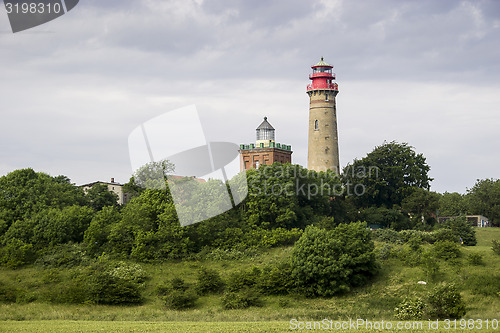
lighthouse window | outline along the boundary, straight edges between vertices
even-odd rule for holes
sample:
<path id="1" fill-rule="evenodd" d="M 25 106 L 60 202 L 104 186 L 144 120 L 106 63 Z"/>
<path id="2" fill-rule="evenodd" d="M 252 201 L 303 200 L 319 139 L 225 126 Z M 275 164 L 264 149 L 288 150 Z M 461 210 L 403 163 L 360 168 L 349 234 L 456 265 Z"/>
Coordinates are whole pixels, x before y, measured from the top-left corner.
<path id="1" fill-rule="evenodd" d="M 328 94 L 325 94 L 325 101 L 329 101 L 328 96 Z"/>
<path id="2" fill-rule="evenodd" d="M 315 130 L 319 130 L 319 121 L 317 120 L 315 120 Z"/>

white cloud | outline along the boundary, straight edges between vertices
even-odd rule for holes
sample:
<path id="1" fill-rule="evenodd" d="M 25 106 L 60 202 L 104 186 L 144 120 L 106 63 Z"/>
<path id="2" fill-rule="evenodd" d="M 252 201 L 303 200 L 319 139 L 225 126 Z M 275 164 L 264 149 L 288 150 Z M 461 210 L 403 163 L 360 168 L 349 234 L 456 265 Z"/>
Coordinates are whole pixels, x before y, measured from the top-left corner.
<path id="1" fill-rule="evenodd" d="M 170 110 L 196 103 L 210 139 L 246 143 L 254 140 L 255 129 L 266 115 L 277 131 L 277 140 L 292 145 L 294 162 L 306 165 L 308 100 L 305 92 L 310 68 L 321 56 L 334 65 L 340 87 L 338 102 L 341 164 L 363 156 L 385 140 L 407 141 L 428 158 L 435 190 L 462 191 L 472 186 L 476 178 L 497 177 L 500 164 L 494 133 L 499 126 L 498 106 L 500 16 L 495 2 L 375 1 L 232 1 L 105 1 L 89 0 L 81 3 L 68 14 L 47 24 L 22 33 L 10 34 L 6 22 L 0 20 L 0 39 L 2 80 L 0 84 L 0 138 L 2 142 L 0 172 L 4 174 L 16 168 L 31 167 L 54 174 L 65 174 L 78 183 L 114 177 L 125 183 L 131 172 L 126 144 L 129 132 L 141 123 Z"/>

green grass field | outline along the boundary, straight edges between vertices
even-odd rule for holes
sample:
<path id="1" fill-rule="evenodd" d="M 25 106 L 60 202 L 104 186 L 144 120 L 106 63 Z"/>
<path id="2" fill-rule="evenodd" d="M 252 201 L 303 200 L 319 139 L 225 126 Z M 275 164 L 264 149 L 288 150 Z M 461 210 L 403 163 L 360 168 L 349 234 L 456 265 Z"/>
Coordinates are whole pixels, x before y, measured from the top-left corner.
<path id="1" fill-rule="evenodd" d="M 40 296 L 47 288 L 57 288 L 55 273 L 38 267 L 31 267 L 15 270 L 0 269 L 0 280 L 17 286 L 26 291 L 23 298 L 11 304 L 0 304 L 0 332 L 264 332 L 275 332 L 290 331 L 290 320 L 307 321 L 320 321 L 326 318 L 336 321 L 355 319 L 394 321 L 394 309 L 405 296 L 412 295 L 422 296 L 441 281 L 454 282 L 461 292 L 467 306 L 465 319 L 500 320 L 500 293 L 494 280 L 500 278 L 500 257 L 491 251 L 491 240 L 500 238 L 500 228 L 477 229 L 478 246 L 472 247 L 463 247 L 463 257 L 451 262 L 440 261 L 440 272 L 435 281 L 428 281 L 427 285 L 416 284 L 420 280 L 426 280 L 422 268 L 403 265 L 398 259 L 388 259 L 382 262 L 382 271 L 368 286 L 357 289 L 346 295 L 325 299 L 309 299 L 292 295 L 264 297 L 264 306 L 240 310 L 226 310 L 222 308 L 219 295 L 205 296 L 198 299 L 196 308 L 184 311 L 168 310 L 154 292 L 157 285 L 174 277 L 183 277 L 189 284 L 194 282 L 197 269 L 202 265 L 216 269 L 228 276 L 230 272 L 276 260 L 289 253 L 290 248 L 277 248 L 240 259 L 227 261 L 214 260 L 174 262 L 155 265 L 142 265 L 152 277 L 144 291 L 145 303 L 139 306 L 117 306 L 50 304 L 40 301 Z M 482 253 L 484 265 L 472 266 L 467 261 L 468 253 Z M 433 330 L 424 325 L 422 329 L 403 331 L 408 332 L 448 332 L 454 330 Z M 500 326 L 497 330 L 482 328 L 480 332 L 500 332 Z M 365 332 L 379 332 L 382 330 L 355 330 Z M 66 272 L 58 272 L 62 277 Z"/>

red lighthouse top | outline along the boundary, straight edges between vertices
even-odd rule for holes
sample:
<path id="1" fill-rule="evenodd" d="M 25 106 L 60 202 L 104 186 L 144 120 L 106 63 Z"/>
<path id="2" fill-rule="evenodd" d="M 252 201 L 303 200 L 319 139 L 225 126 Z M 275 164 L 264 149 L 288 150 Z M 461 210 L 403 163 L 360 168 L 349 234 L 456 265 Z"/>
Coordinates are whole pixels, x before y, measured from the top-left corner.
<path id="1" fill-rule="evenodd" d="M 315 65 L 311 67 L 313 69 L 313 73 L 308 76 L 313 82 L 307 86 L 307 91 L 314 90 L 325 90 L 325 89 L 338 91 L 338 87 L 337 83 L 334 83 L 335 77 L 335 73 L 332 73 L 333 66 L 325 62 L 322 57 L 320 62 Z"/>

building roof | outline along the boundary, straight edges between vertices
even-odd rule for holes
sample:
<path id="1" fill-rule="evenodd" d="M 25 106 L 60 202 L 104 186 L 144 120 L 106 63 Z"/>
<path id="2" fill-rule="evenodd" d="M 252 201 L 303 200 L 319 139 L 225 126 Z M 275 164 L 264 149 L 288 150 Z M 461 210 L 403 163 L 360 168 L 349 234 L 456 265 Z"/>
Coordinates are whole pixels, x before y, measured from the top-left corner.
<path id="1" fill-rule="evenodd" d="M 324 61 L 322 56 L 321 59 L 318 63 L 313 66 L 314 67 L 334 67 Z"/>
<path id="2" fill-rule="evenodd" d="M 264 117 L 264 121 L 261 123 L 257 129 L 257 130 L 266 129 L 274 130 L 274 129 L 268 121 L 267 122 L 267 117 Z"/>
<path id="3" fill-rule="evenodd" d="M 97 184 L 101 184 L 117 186 L 121 186 L 125 185 L 120 183 L 114 182 L 109 182 L 99 181 L 95 181 L 90 183 L 79 185 L 77 186 L 80 187 L 91 187 Z"/>

